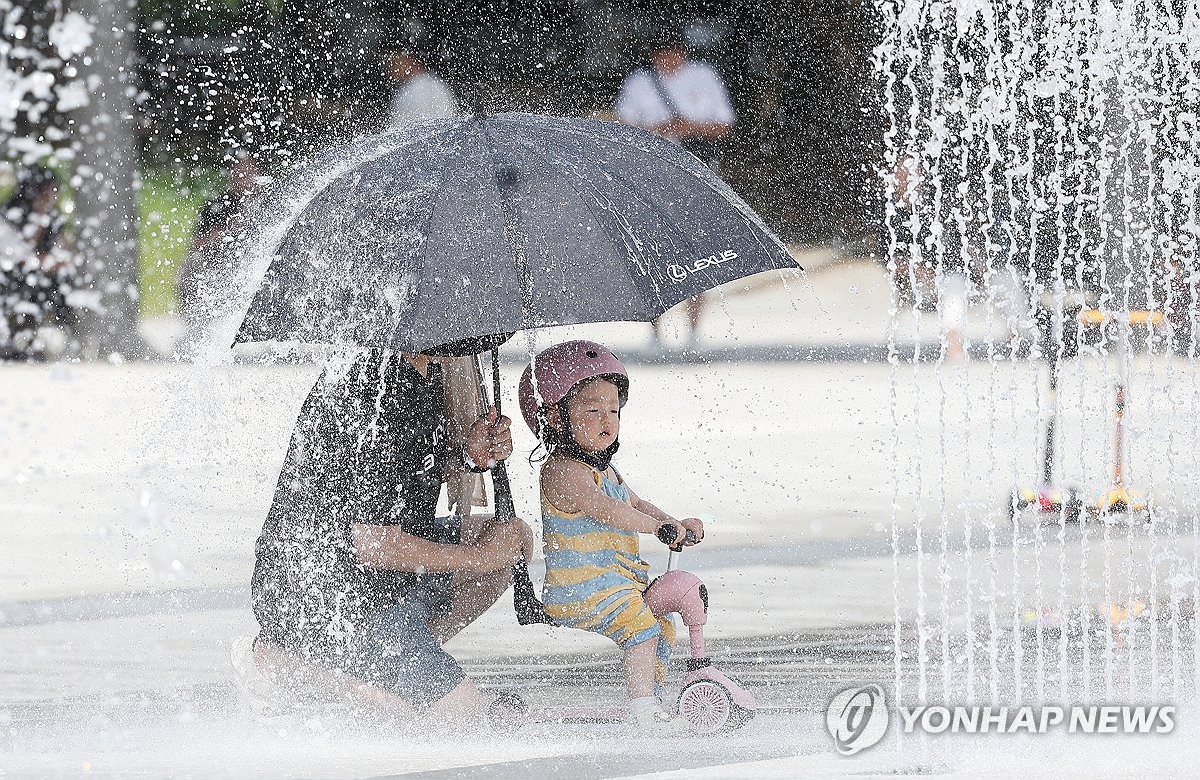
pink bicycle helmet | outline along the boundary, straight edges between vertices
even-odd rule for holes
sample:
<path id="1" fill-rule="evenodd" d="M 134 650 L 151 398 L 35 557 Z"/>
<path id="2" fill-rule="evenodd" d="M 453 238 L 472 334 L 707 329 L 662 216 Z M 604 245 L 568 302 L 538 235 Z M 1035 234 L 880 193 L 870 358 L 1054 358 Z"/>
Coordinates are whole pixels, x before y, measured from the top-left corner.
<path id="1" fill-rule="evenodd" d="M 561 402 L 577 384 L 590 378 L 603 377 L 613 380 L 618 388 L 621 405 L 627 400 L 629 383 L 627 371 L 619 359 L 606 347 L 592 341 L 576 340 L 558 344 L 544 350 L 535 357 L 532 366 L 526 366 L 519 383 L 518 392 L 521 412 L 531 431 L 540 436 L 539 425 L 539 412 Z M 532 368 L 536 373 L 536 393 L 534 385 Z"/>

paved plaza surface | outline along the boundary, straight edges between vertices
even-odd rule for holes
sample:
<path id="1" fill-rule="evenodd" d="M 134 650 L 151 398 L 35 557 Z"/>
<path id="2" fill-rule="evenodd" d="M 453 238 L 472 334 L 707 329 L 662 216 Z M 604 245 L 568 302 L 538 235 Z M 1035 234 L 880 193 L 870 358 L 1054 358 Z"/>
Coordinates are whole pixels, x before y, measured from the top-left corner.
<path id="1" fill-rule="evenodd" d="M 682 560 L 708 583 L 712 604 L 707 635 L 716 660 L 757 692 L 764 711 L 741 731 L 707 740 L 632 739 L 600 725 L 547 726 L 462 738 L 366 726 L 319 707 L 265 723 L 237 713 L 228 650 L 233 638 L 254 631 L 247 595 L 253 552 L 299 405 L 321 369 L 319 365 L 267 363 L 254 350 L 217 364 L 4 366 L 0 377 L 0 774 L 130 774 L 151 776 L 786 777 L 809 774 L 1026 772 L 1056 774 L 1085 761 L 1099 772 L 1145 769 L 1193 732 L 1189 714 L 1171 737 L 888 740 L 849 760 L 834 753 L 822 713 L 832 694 L 851 683 L 878 682 L 907 696 L 1041 701 L 1090 693 L 1093 700 L 1190 701 L 1194 681 L 1198 387 L 1195 362 L 1166 356 L 1136 356 L 1129 381 L 1127 478 L 1154 499 L 1155 518 L 1113 517 L 1067 526 L 1050 516 L 1008 516 L 1010 489 L 1038 482 L 1043 417 L 1057 411 L 1061 451 L 1058 478 L 1091 496 L 1110 482 L 1114 363 L 1097 355 L 1065 364 L 1056 406 L 1045 401 L 1045 366 L 1027 359 L 887 363 L 870 357 L 889 342 L 941 347 L 936 316 L 906 313 L 890 320 L 885 272 L 877 264 L 822 259 L 804 276 L 760 279 L 714 296 L 700 339 L 686 348 L 676 323 L 667 323 L 665 345 L 651 345 L 646 325 L 612 324 L 538 333 L 535 346 L 586 335 L 631 356 L 632 394 L 624 416 L 619 466 L 639 493 L 674 513 L 699 514 L 709 537 Z M 606 641 L 580 631 L 517 626 L 507 597 L 447 647 L 488 690 L 519 690 L 534 705 L 620 701 L 619 657 Z M 536 521 L 531 435 L 515 425 L 517 454 L 510 467 L 519 510 Z M 1058 627 L 1085 613 L 1097 627 L 1108 613 L 1150 603 L 1161 618 L 1079 636 Z M 968 339 L 983 344 L 1004 341 L 996 316 L 980 303 L 969 316 Z M 509 410 L 526 343 L 519 336 L 503 368 Z M 148 336 L 170 347 L 171 322 L 148 323 Z M 663 551 L 648 538 L 642 543 L 655 572 L 666 567 Z M 902 625 L 900 663 L 892 650 L 896 616 Z"/>

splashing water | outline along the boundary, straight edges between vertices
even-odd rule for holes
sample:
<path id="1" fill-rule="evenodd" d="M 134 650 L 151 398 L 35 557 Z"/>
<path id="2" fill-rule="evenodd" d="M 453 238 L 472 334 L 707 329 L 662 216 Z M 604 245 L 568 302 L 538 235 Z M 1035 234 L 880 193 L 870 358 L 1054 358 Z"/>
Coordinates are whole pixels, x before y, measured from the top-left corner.
<path id="1" fill-rule="evenodd" d="M 1057 0 L 1004 4 L 882 1 L 883 40 L 876 52 L 887 117 L 884 169 L 888 262 L 893 288 L 888 347 L 894 444 L 892 531 L 896 647 L 894 692 L 897 702 L 1099 700 L 1192 693 L 1197 679 L 1197 536 L 1200 498 L 1189 475 L 1196 471 L 1196 257 L 1200 153 L 1194 106 L 1200 87 L 1193 31 L 1200 20 L 1197 4 Z M 899 348 L 907 331 L 918 344 L 910 356 Z"/>

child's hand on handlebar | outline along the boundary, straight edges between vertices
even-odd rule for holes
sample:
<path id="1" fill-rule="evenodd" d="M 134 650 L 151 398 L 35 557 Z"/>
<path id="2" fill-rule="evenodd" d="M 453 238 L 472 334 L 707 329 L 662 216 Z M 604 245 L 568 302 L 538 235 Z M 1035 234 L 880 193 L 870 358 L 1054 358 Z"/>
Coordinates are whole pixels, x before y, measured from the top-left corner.
<path id="1" fill-rule="evenodd" d="M 691 546 L 697 544 L 704 538 L 704 529 L 703 522 L 697 518 L 686 518 L 678 522 L 691 534 L 685 534 L 685 546 Z"/>
<path id="2" fill-rule="evenodd" d="M 688 530 L 679 522 L 672 519 L 663 522 L 659 525 L 656 534 L 657 538 L 671 549 L 677 551 L 682 548 Z"/>
<path id="3" fill-rule="evenodd" d="M 672 550 L 678 552 L 685 546 L 691 546 L 698 543 L 703 537 L 703 525 L 701 521 L 695 518 L 690 518 L 680 521 L 671 518 L 661 523 L 656 533 L 657 537 Z"/>

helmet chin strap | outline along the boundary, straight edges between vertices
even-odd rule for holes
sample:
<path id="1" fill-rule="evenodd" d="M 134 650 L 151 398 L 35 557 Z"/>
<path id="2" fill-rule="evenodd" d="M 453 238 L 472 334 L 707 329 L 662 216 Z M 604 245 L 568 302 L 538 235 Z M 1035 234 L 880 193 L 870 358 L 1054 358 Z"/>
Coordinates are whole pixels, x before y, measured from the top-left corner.
<path id="1" fill-rule="evenodd" d="M 569 457 L 584 463 L 599 471 L 603 472 L 609 468 L 612 458 L 620 447 L 619 440 L 615 440 L 606 448 L 597 452 L 589 452 L 583 449 L 575 439 L 565 402 L 558 406 L 563 426 L 564 432 L 563 440 L 556 447 Z"/>
<path id="2" fill-rule="evenodd" d="M 605 449 L 598 452 L 587 452 L 571 437 L 559 446 L 562 452 L 569 457 L 584 463 L 603 473 L 608 468 L 613 456 L 619 448 L 619 441 L 615 441 Z"/>

